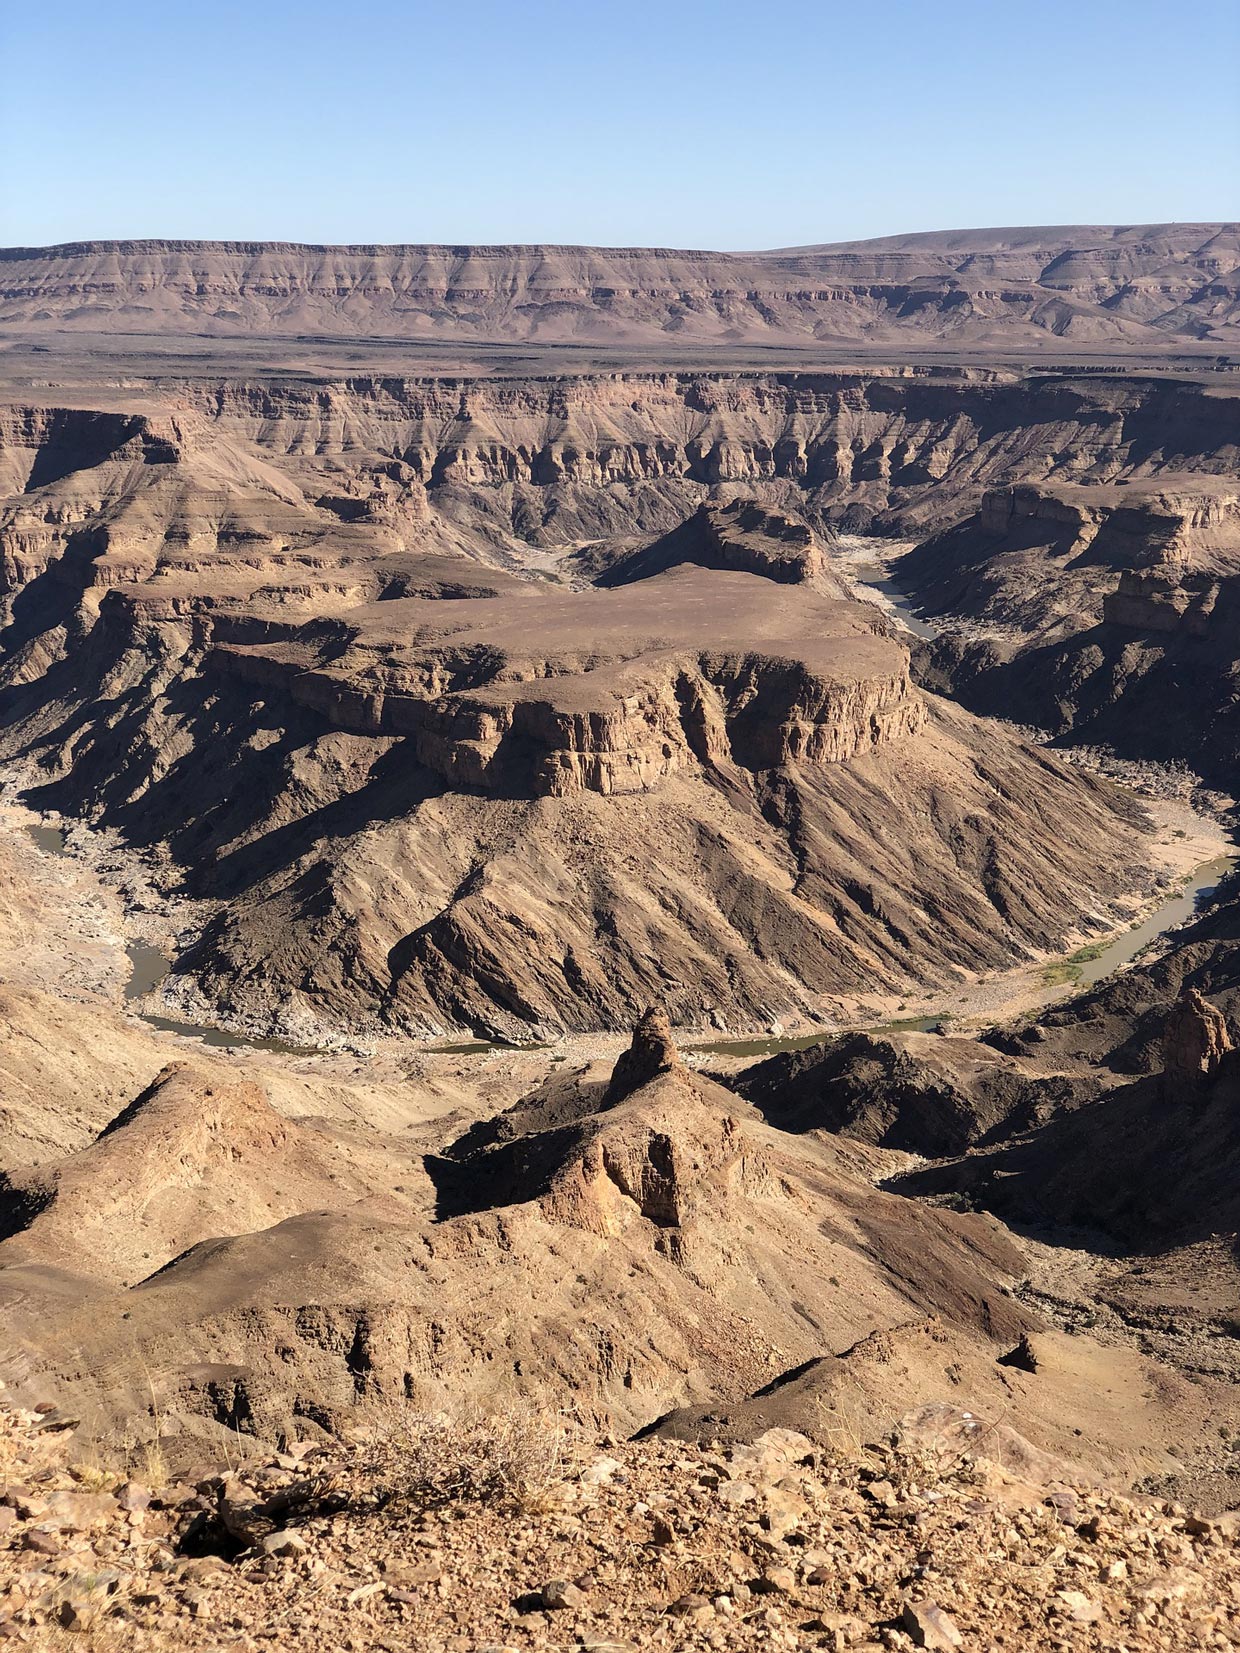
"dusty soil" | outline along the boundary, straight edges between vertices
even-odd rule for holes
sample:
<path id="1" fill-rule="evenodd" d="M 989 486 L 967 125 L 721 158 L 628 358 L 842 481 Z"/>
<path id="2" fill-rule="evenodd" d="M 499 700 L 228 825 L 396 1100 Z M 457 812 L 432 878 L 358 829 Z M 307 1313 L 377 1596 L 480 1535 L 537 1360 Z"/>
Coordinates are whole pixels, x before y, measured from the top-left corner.
<path id="1" fill-rule="evenodd" d="M 34 1413 L 0 1411 L 0 1466 L 6 1481 L 0 1534 L 0 1627 L 17 1645 L 247 1650 L 267 1645 L 364 1653 L 414 1644 L 430 1653 L 574 1646 L 623 1653 L 639 1648 L 706 1649 L 954 1647 L 1167 1650 L 1234 1647 L 1240 1635 L 1240 1576 L 1235 1557 L 1235 1518 L 1197 1519 L 1175 1504 L 1132 1501 L 1081 1483 L 1004 1431 L 948 1406 L 906 1421 L 897 1445 L 828 1450 L 789 1430 L 769 1430 L 747 1447 L 596 1443 L 562 1434 L 552 1419 L 454 1427 L 426 1419 L 379 1419 L 351 1451 L 301 1439 L 276 1458 L 256 1455 L 224 1472 L 191 1471 L 192 1484 L 83 1459 Z"/>

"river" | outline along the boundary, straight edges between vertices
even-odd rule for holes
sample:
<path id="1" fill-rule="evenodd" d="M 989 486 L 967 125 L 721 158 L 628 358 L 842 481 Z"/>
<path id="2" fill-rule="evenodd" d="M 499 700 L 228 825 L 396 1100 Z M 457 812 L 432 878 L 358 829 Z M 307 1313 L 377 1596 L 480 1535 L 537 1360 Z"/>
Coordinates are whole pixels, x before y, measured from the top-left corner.
<path id="1" fill-rule="evenodd" d="M 856 597 L 873 605 L 894 616 L 904 628 L 920 638 L 928 639 L 937 635 L 940 628 L 920 615 L 908 596 L 890 576 L 889 562 L 893 554 L 893 542 L 852 535 L 839 535 L 830 569 L 852 586 Z M 913 542 L 899 542 L 896 549 L 908 549 Z"/>
<path id="2" fill-rule="evenodd" d="M 219 1027 L 186 1022 L 158 1014 L 138 1011 L 140 1018 L 154 1028 L 213 1047 L 257 1050 L 295 1055 L 319 1054 L 314 1047 L 297 1046 L 277 1039 L 247 1036 Z M 130 966 L 130 974 L 123 990 L 124 999 L 130 1003 L 141 1000 L 161 986 L 171 968 L 171 962 L 160 949 L 147 942 L 134 940 L 126 943 L 125 950 Z M 66 832 L 62 827 L 37 822 L 26 827 L 28 834 L 41 850 L 52 855 L 67 855 Z"/>
<path id="3" fill-rule="evenodd" d="M 1070 993 L 1098 984 L 1137 956 L 1152 942 L 1189 919 L 1207 903 L 1224 876 L 1240 865 L 1240 857 L 1225 854 L 1200 865 L 1186 882 L 1137 924 L 1108 940 L 1092 944 L 1045 965 L 1064 969 L 1063 984 Z M 890 576 L 888 563 L 892 550 L 891 542 L 840 534 L 832 567 L 850 583 L 858 600 L 871 601 L 918 638 L 933 638 L 940 628 L 919 614 L 908 596 Z M 808 1048 L 828 1035 L 826 1031 L 807 1035 L 758 1037 L 701 1042 L 687 1047 L 699 1053 L 749 1058 Z M 885 1022 L 863 1029 L 868 1032 L 925 1031 L 940 1025 L 945 1018 L 943 1014 Z"/>

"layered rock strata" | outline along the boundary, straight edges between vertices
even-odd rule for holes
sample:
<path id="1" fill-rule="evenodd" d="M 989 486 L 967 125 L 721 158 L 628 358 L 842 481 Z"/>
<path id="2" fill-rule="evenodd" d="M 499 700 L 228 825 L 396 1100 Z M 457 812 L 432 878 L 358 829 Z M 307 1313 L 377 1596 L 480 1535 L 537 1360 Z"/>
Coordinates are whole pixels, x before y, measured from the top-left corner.
<path id="1" fill-rule="evenodd" d="M 677 1022 L 757 1026 L 955 983 L 1114 920 L 1141 883 L 1140 821 L 1121 803 L 1021 746 L 930 703 L 910 685 L 907 652 L 878 610 L 840 598 L 823 511 L 887 510 L 938 480 L 953 498 L 993 467 L 1046 465 L 1037 444 L 1076 442 L 1088 421 L 1096 448 L 1063 463 L 1153 464 L 1138 442 L 1147 422 L 1170 427 L 1203 467 L 1224 462 L 1227 434 L 1194 426 L 1200 392 L 1182 387 L 967 384 L 846 375 L 662 376 L 566 381 L 359 380 L 335 386 L 228 385 L 156 410 L 9 414 L 3 450 L 13 489 L 0 514 L 6 609 L 0 695 L 4 752 L 45 770 L 41 802 L 162 841 L 202 914 L 202 930 L 168 986 L 193 1013 L 242 1019 L 313 1041 L 323 1024 L 500 1033 L 625 1023 L 658 989 Z M 742 501 L 729 478 L 747 475 L 759 495 Z M 585 589 L 591 571 L 617 583 Z"/>
<path id="2" fill-rule="evenodd" d="M 743 255 L 670 249 L 551 246 L 312 246 L 282 243 L 89 242 L 46 248 L 10 248 L 0 254 L 0 323 L 40 333 L 59 326 L 95 332 L 116 325 L 153 334 L 279 332 L 436 339 L 466 338 L 643 341 L 673 337 L 724 342 L 951 338 L 992 345 L 1008 338 L 1069 337 L 1080 343 L 1167 349 L 1167 341 L 1227 340 L 1236 320 L 1237 235 L 1234 224 L 977 230 Z"/>
<path id="3" fill-rule="evenodd" d="M 839 763 L 919 729 L 926 713 L 909 680 L 905 651 L 875 635 L 865 609 L 798 598 L 798 614 L 773 583 L 735 576 L 702 576 L 685 568 L 636 590 L 556 595 L 527 588 L 519 596 L 462 601 L 407 599 L 356 609 L 320 651 L 310 639 L 251 644 L 219 642 L 205 657 L 203 672 L 231 677 L 312 710 L 332 727 L 354 733 L 408 737 L 418 762 L 454 786 L 522 796 L 564 796 L 583 789 L 604 793 L 643 791 L 688 766 L 725 758 L 757 771 L 789 763 Z M 743 610 L 745 628 L 731 637 L 727 615 Z"/>
<path id="4" fill-rule="evenodd" d="M 1128 757 L 1182 760 L 1228 789 L 1240 778 L 1240 743 L 1235 726 L 1237 665 L 1233 641 L 1240 594 L 1240 489 L 1228 478 L 1183 475 L 1107 487 L 1026 487 L 989 494 L 977 514 L 901 558 L 897 572 L 928 610 L 965 617 L 965 633 L 949 631 L 926 651 L 920 667 L 925 683 L 950 688 L 977 711 L 998 710 L 1076 740 L 1113 745 Z"/>

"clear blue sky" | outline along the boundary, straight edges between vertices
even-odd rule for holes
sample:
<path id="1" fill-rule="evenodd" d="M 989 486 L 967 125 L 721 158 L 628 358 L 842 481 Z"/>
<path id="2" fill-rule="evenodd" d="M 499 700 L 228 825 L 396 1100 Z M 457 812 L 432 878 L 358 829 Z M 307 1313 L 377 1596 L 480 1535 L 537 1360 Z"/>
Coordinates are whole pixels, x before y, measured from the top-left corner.
<path id="1" fill-rule="evenodd" d="M 10 0 L 0 10 L 0 244 L 34 244 L 98 237 L 488 242 L 539 241 L 757 248 L 926 229 L 1007 224 L 1191 220 L 1240 217 L 1240 0 L 1029 0 L 917 0 L 804 0 L 636 1 L 464 0 L 435 5 L 384 0 L 198 0 Z"/>

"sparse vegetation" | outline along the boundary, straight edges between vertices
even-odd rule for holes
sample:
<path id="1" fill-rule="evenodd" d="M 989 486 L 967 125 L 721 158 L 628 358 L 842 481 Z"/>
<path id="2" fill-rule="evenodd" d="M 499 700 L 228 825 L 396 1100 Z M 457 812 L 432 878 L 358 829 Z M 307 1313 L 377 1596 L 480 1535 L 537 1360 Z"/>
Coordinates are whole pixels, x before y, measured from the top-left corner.
<path id="1" fill-rule="evenodd" d="M 478 1411 L 455 1417 L 444 1413 L 429 1414 L 398 1403 L 376 1411 L 377 1470 L 386 1498 L 406 1500 L 432 1507 L 461 1502 L 500 1503 L 528 1513 L 553 1507 L 565 1478 L 565 1455 L 571 1431 L 560 1417 L 516 1407 L 491 1416 Z"/>

